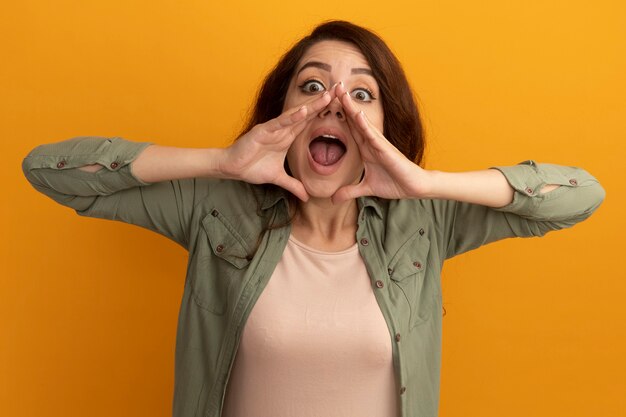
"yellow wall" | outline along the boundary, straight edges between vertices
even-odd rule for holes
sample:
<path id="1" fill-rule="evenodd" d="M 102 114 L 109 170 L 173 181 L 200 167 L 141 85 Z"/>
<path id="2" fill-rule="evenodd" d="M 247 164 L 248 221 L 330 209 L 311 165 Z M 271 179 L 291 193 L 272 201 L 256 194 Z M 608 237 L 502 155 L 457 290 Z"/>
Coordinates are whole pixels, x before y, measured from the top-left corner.
<path id="1" fill-rule="evenodd" d="M 35 192 L 20 174 L 21 159 L 34 145 L 81 135 L 112 135 L 178 146 L 224 146 L 236 132 L 264 73 L 290 44 L 322 19 L 344 18 L 377 30 L 400 56 L 422 104 L 430 140 L 426 166 L 444 170 L 476 169 L 530 159 L 585 167 L 603 182 L 608 198 L 594 217 L 573 229 L 532 240 L 512 240 L 495 244 L 448 262 L 443 277 L 445 307 L 440 417 L 536 416 L 621 417 L 626 409 L 626 335 L 624 247 L 626 104 L 626 6 L 622 0 L 434 1 L 321 0 L 316 2 L 160 0 L 21 0 L 3 4 L 0 28 L 1 173 L 3 178 L 0 298 L 0 414 L 6 416 L 168 416 L 170 411 L 176 317 L 184 279 L 185 252 L 167 239 L 127 225 L 82 218 Z"/>

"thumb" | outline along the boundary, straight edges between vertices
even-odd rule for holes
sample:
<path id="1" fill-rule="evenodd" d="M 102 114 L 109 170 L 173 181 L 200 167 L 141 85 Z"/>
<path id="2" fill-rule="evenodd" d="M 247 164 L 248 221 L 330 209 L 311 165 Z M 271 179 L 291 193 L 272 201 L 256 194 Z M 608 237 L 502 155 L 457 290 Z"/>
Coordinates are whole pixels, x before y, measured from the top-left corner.
<path id="1" fill-rule="evenodd" d="M 308 202 L 309 196 L 303 184 L 298 180 L 290 176 L 285 173 L 285 174 L 276 179 L 275 184 L 290 192 L 303 201 Z"/>
<path id="2" fill-rule="evenodd" d="M 362 181 L 361 183 L 354 185 L 349 185 L 343 186 L 337 190 L 333 196 L 331 197 L 331 201 L 335 204 L 341 203 L 359 197 L 363 196 L 368 195 L 368 190 Z"/>

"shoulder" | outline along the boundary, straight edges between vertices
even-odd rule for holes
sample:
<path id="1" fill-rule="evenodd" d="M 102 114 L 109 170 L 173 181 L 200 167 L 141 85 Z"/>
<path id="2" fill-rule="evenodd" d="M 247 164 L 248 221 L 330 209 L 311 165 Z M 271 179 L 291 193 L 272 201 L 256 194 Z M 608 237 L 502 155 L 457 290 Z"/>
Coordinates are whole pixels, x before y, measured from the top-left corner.
<path id="1" fill-rule="evenodd" d="M 438 223 L 450 220 L 453 216 L 453 212 L 457 202 L 450 200 L 420 199 L 404 199 L 388 200 L 375 198 L 365 205 L 372 206 L 384 219 L 391 218 L 408 222 L 412 224 L 418 219 L 425 221 Z"/>
<path id="2" fill-rule="evenodd" d="M 287 193 L 273 186 L 249 184 L 245 182 L 233 180 L 196 178 L 192 180 L 194 189 L 201 198 L 196 199 L 197 209 L 207 212 L 217 209 L 225 213 L 253 213 L 261 208 L 265 209 L 275 205 L 279 200 L 287 198 Z"/>

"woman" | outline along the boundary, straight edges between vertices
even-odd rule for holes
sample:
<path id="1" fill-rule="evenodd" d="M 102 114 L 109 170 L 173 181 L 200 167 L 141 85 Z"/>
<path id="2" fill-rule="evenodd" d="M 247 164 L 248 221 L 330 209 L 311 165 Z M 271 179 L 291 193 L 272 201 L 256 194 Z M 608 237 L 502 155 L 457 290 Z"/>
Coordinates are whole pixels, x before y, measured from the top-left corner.
<path id="1" fill-rule="evenodd" d="M 581 169 L 525 162 L 517 166 L 454 174 L 420 169 L 424 146 L 418 113 L 402 68 L 385 44 L 373 33 L 344 21 L 322 24 L 288 51 L 264 82 L 250 121 L 235 144 L 225 149 L 179 149 L 105 138 L 80 138 L 36 148 L 24 159 L 24 172 L 34 187 L 82 215 L 126 221 L 162 233 L 189 249 L 189 264 L 177 335 L 174 416 L 437 416 L 441 327 L 440 274 L 443 260 L 492 241 L 513 236 L 539 236 L 586 219 L 602 201 L 605 193 L 596 180 Z"/>

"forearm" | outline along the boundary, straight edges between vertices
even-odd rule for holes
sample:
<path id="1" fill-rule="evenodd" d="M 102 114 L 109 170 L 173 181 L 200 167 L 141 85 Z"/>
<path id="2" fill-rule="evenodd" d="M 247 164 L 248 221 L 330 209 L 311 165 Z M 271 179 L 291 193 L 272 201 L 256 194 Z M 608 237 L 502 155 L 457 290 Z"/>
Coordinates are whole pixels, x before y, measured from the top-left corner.
<path id="1" fill-rule="evenodd" d="M 134 175 L 142 182 L 151 183 L 164 181 L 200 177 L 220 177 L 218 164 L 221 149 L 200 149 L 169 147 L 154 145 L 149 145 L 131 164 L 131 169 Z M 101 164 L 84 165 L 78 169 L 85 172 L 96 172 L 103 168 Z"/>
<path id="2" fill-rule="evenodd" d="M 23 162 L 23 169 L 27 178 L 36 188 L 54 190 L 71 195 L 90 195 L 103 194 L 96 189 L 123 189 L 133 186 L 162 181 L 198 177 L 219 177 L 219 162 L 223 149 L 194 149 L 167 147 L 128 141 L 117 138 L 80 137 L 60 142 L 41 145 L 30 152 Z M 92 183 L 95 193 L 90 193 L 86 187 Z M 84 175 L 73 175 L 72 171 L 83 171 Z M 102 186 L 97 186 L 98 181 Z"/>
<path id="3" fill-rule="evenodd" d="M 171 180 L 202 177 L 207 178 L 220 178 L 222 177 L 219 167 L 219 162 L 222 157 L 223 149 L 202 149 L 167 147 L 155 145 L 151 145 L 144 150 L 131 164 L 131 171 L 139 180 L 149 183 Z"/>
<path id="4" fill-rule="evenodd" d="M 432 183 L 432 189 L 430 198 L 454 200 L 487 206 L 497 208 L 506 206 L 512 202 L 515 190 L 511 187 L 506 178 L 501 172 L 495 169 L 454 173 L 435 171 L 429 171 Z M 547 193 L 559 187 L 559 185 L 553 184 L 545 184 L 537 191 L 541 194 Z"/>
<path id="5" fill-rule="evenodd" d="M 490 169 L 486 170 L 454 173 L 438 171 L 427 171 L 429 182 L 428 193 L 427 198 L 459 201 L 477 204 L 492 207 L 502 207 L 511 203 L 513 199 L 514 191 L 502 173 L 496 170 Z"/>

